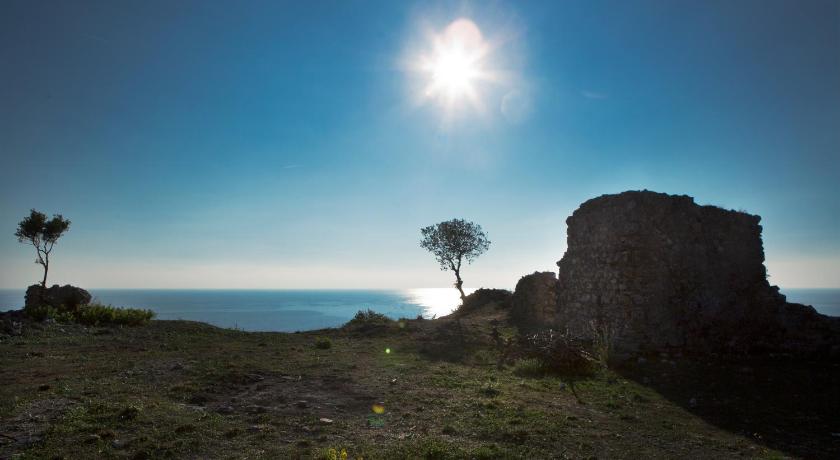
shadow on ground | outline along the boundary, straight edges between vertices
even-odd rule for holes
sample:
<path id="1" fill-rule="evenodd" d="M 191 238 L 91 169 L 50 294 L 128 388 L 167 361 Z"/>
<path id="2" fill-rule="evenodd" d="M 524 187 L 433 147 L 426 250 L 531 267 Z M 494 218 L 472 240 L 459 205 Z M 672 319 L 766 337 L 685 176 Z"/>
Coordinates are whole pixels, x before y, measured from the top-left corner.
<path id="1" fill-rule="evenodd" d="M 840 458 L 840 363 L 800 360 L 789 358 L 763 358 L 716 360 L 697 358 L 677 358 L 662 356 L 652 359 L 620 365 L 616 370 L 625 377 L 655 390 L 666 398 L 714 425 L 790 455 L 805 458 Z"/>

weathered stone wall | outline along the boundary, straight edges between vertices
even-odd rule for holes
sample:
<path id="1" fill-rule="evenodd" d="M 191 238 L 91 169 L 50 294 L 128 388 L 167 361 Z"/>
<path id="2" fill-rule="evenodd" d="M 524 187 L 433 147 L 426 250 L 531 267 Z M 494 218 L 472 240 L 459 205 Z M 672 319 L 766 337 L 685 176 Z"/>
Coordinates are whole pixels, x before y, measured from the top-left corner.
<path id="1" fill-rule="evenodd" d="M 767 283 L 759 216 L 695 204 L 693 198 L 644 191 L 602 196 L 585 202 L 568 219 L 568 250 L 558 264 L 556 318 L 549 323 L 583 335 L 591 333 L 593 322 L 610 325 L 617 333 L 619 347 L 632 350 L 657 349 L 672 347 L 735 349 L 779 348 L 779 342 L 790 339 L 790 325 L 820 320 L 812 308 L 787 304 L 783 295 Z M 837 322 L 819 329 L 822 342 L 830 341 Z"/>
<path id="2" fill-rule="evenodd" d="M 557 304 L 558 300 L 557 293 L 557 278 L 553 272 L 535 272 L 535 273 L 523 276 L 517 283 L 514 294 L 511 300 L 511 318 L 522 328 L 526 330 L 536 330 L 547 324 L 554 324 L 557 319 Z"/>

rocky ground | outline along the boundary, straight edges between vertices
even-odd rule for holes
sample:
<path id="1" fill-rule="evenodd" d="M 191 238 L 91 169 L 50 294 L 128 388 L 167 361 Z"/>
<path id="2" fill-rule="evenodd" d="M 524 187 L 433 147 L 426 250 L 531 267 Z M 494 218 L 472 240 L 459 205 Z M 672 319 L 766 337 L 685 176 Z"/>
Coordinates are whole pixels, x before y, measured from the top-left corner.
<path id="1" fill-rule="evenodd" d="M 9 314 L 0 339 L 0 458 L 330 458 L 329 448 L 345 449 L 351 458 L 840 458 L 840 367 L 837 363 L 803 361 L 784 356 L 748 358 L 665 355 L 638 357 L 585 377 L 526 374 L 517 362 L 498 364 L 502 356 L 491 334 L 494 323 L 503 336 L 516 333 L 507 323 L 507 312 L 490 305 L 469 314 L 436 320 L 408 320 L 386 325 L 297 333 L 253 333 L 221 329 L 194 322 L 158 321 L 136 328 L 88 328 L 77 325 L 14 323 Z"/>

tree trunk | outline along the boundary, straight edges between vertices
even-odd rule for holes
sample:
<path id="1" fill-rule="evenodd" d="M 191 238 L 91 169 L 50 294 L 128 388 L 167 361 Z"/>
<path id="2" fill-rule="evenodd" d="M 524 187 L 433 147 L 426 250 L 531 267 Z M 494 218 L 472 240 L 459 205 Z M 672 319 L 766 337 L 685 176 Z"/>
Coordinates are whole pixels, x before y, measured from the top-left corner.
<path id="1" fill-rule="evenodd" d="M 49 263 L 48 259 L 42 264 L 44 267 L 44 274 L 43 279 L 41 283 L 44 288 L 46 288 L 46 284 L 48 271 L 48 267 Z"/>
<path id="2" fill-rule="evenodd" d="M 455 286 L 458 290 L 459 291 L 462 302 L 462 304 L 466 297 L 462 288 L 463 282 L 460 276 L 459 270 L 456 269 L 454 272 L 455 272 L 456 280 Z"/>

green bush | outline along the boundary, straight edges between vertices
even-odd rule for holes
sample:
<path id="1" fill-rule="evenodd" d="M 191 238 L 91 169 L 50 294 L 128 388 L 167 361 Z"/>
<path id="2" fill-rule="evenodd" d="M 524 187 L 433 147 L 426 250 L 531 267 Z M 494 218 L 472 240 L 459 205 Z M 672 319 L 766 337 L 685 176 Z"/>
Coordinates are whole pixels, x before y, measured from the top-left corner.
<path id="1" fill-rule="evenodd" d="M 361 310 L 348 322 L 344 326 L 345 328 L 362 331 L 369 331 L 375 329 L 380 329 L 385 328 L 395 323 L 395 321 L 382 314 L 369 309 L 367 310 Z"/>
<path id="2" fill-rule="evenodd" d="M 315 347 L 319 349 L 330 349 L 332 346 L 332 341 L 328 338 L 320 337 L 316 339 L 315 343 Z"/>
<path id="3" fill-rule="evenodd" d="M 90 326 L 113 325 L 120 325 L 135 326 L 144 324 L 151 320 L 155 315 L 152 311 L 143 309 L 119 308 L 97 304 L 91 304 L 81 307 L 76 316 L 76 321 L 82 324 Z"/>
<path id="4" fill-rule="evenodd" d="M 70 311 L 63 311 L 57 313 L 54 317 L 57 323 L 68 324 L 75 322 L 75 314 Z"/>
<path id="5" fill-rule="evenodd" d="M 24 307 L 24 314 L 36 321 L 42 321 L 54 318 L 57 322 L 66 324 L 74 322 L 90 326 L 119 325 L 136 326 L 148 323 L 156 314 L 150 310 L 126 308 L 119 308 L 98 304 L 90 304 L 79 307 L 78 311 L 64 310 L 59 310 L 49 305 L 31 306 Z"/>
<path id="6" fill-rule="evenodd" d="M 49 305 L 43 305 L 33 306 L 25 306 L 23 310 L 26 315 L 32 319 L 36 321 L 46 321 L 44 320 L 55 318 L 58 313 L 56 309 Z"/>

